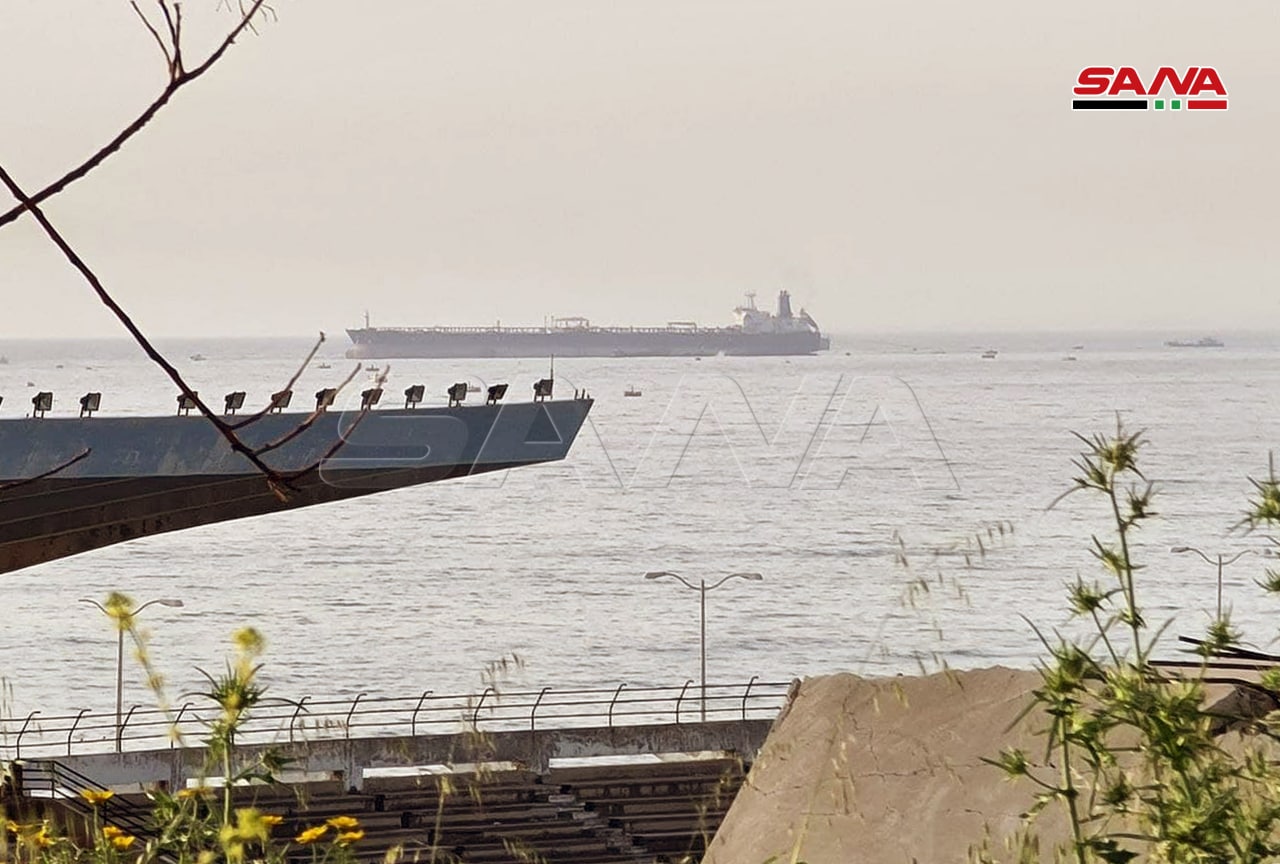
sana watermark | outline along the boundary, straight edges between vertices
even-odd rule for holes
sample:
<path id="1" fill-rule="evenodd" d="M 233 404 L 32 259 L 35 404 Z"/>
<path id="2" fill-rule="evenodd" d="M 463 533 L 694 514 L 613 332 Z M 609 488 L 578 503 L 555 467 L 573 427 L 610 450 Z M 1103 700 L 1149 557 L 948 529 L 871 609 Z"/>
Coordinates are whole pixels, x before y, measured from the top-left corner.
<path id="1" fill-rule="evenodd" d="M 1073 110 L 1169 110 L 1173 111 L 1226 110 L 1228 106 L 1228 95 L 1220 74 L 1213 66 L 1191 66 L 1180 70 L 1174 67 L 1162 66 L 1153 75 L 1144 77 L 1133 67 L 1090 66 L 1080 70 L 1074 89 Z"/>

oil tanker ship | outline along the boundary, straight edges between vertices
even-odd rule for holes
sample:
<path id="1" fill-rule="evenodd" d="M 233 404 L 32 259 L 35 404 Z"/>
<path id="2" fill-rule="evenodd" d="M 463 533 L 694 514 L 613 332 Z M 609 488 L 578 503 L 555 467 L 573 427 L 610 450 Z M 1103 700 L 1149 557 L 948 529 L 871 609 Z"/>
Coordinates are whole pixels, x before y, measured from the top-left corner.
<path id="1" fill-rule="evenodd" d="M 671 322 L 661 327 L 595 327 L 585 318 L 555 318 L 542 327 L 370 327 L 366 316 L 366 327 L 347 330 L 353 344 L 346 356 L 356 359 L 530 357 L 625 357 L 743 355 L 805 355 L 829 348 L 829 341 L 804 309 L 793 315 L 788 291 L 779 292 L 776 313 L 756 308 L 753 294 L 748 294 L 746 305 L 736 308 L 737 324 L 723 327 L 703 327 L 691 322 Z"/>

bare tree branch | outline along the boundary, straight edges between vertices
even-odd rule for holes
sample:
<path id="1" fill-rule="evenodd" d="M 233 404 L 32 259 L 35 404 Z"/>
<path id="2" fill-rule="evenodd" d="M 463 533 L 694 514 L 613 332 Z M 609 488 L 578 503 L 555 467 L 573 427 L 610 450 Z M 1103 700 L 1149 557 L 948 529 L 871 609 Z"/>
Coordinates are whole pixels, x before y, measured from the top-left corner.
<path id="1" fill-rule="evenodd" d="M 180 76 L 183 71 L 182 49 L 181 44 L 182 20 L 181 5 L 175 3 L 174 10 L 173 40 L 174 50 L 174 63 L 175 73 Z"/>
<path id="2" fill-rule="evenodd" d="M 294 430 L 279 441 L 257 448 L 250 447 L 241 440 L 234 429 L 213 411 L 184 380 L 176 368 L 159 352 L 109 293 L 95 274 L 55 228 L 38 206 L 0 164 L 0 180 L 18 200 L 22 202 L 62 253 L 92 287 L 99 298 L 117 317 L 152 361 L 161 367 L 203 416 L 214 425 L 235 451 L 243 455 L 264 475 L 272 492 L 282 501 L 288 500 L 289 494 L 298 491 L 291 482 L 312 472 L 344 446 L 347 438 L 341 434 L 321 457 L 303 468 L 288 472 L 281 472 L 266 464 L 261 457 L 264 452 L 278 447 L 301 434 L 315 422 L 320 412 L 316 411 Z M 359 363 L 337 389 L 342 389 L 353 380 L 360 368 Z M 369 411 L 365 409 L 348 430 L 347 434 L 357 428 Z M 388 370 L 384 369 L 379 375 L 376 386 L 384 386 Z M 73 461 L 88 455 L 87 450 Z M 306 362 L 316 353 L 314 347 Z M 301 374 L 301 368 L 291 381 Z M 33 481 L 23 480 L 19 484 Z"/>
<path id="3" fill-rule="evenodd" d="M 318 408 L 301 423 L 288 433 L 274 441 L 258 446 L 257 453 L 262 454 L 283 446 L 309 429 L 325 412 Z M 339 392 L 349 384 L 360 370 L 361 365 L 357 364 L 354 370 L 336 388 Z M 385 380 L 385 370 L 379 378 L 379 382 Z M 380 382 L 377 386 L 381 386 Z"/>
<path id="4" fill-rule="evenodd" d="M 286 473 L 286 477 L 290 482 L 299 479 L 319 469 L 323 464 L 334 456 L 349 441 L 351 436 L 372 410 L 368 408 L 364 408 L 348 428 L 342 433 L 337 435 L 335 441 L 322 456 L 309 465 L 295 471 Z M 375 386 L 380 388 L 384 386 L 390 368 L 385 366 L 376 379 Z M 349 383 L 354 376 L 354 371 L 343 384 Z"/>
<path id="5" fill-rule="evenodd" d="M 152 344 L 118 303 L 112 298 L 96 275 L 70 246 L 47 218 L 36 202 L 23 191 L 4 168 L 0 165 L 0 180 L 37 220 L 45 232 L 68 260 L 90 284 L 99 297 L 131 334 L 151 360 L 161 367 L 180 390 L 222 434 L 230 444 L 233 450 L 242 454 L 267 477 L 275 490 L 277 484 L 288 486 L 281 475 L 263 461 L 254 450 L 242 442 L 233 430 L 199 398 L 195 391 L 187 384 L 178 371 Z"/>
<path id="6" fill-rule="evenodd" d="M 189 71 L 182 70 L 177 45 L 173 46 L 174 59 L 170 61 L 170 81 L 152 103 L 113 139 L 78 166 L 27 199 L 38 205 L 85 176 L 121 148 L 127 141 L 144 128 L 179 89 L 199 77 L 218 61 L 244 30 L 250 27 L 253 17 L 264 7 L 266 0 L 253 0 L 237 24 L 205 61 Z M 28 209 L 28 203 L 19 204 L 0 215 L 0 227 L 12 222 Z M 156 30 L 148 23 L 148 28 L 156 35 Z"/>
<path id="7" fill-rule="evenodd" d="M 165 58 L 166 66 L 169 70 L 171 80 L 173 76 L 173 61 L 168 48 L 159 33 L 143 13 L 137 4 L 136 0 L 131 0 L 131 5 L 134 10 L 145 26 L 151 33 L 157 43 Z"/>
<path id="8" fill-rule="evenodd" d="M 320 332 L 318 339 L 293 375 L 288 381 L 282 390 L 292 390 L 303 373 L 314 358 L 320 347 L 326 340 L 325 334 Z M 270 400 L 264 408 L 234 423 L 228 424 L 233 430 L 237 430 L 253 423 L 270 413 L 275 406 L 274 400 Z"/>
<path id="9" fill-rule="evenodd" d="M 171 43 L 176 41 L 176 36 L 174 18 L 170 11 L 167 0 L 156 0 L 156 3 L 160 10 L 165 20 L 166 27 L 168 31 Z"/>
<path id="10" fill-rule="evenodd" d="M 254 449 L 242 441 L 235 431 L 256 422 L 271 411 L 273 403 L 249 417 L 230 424 L 217 415 L 184 380 L 178 370 L 159 352 L 107 290 L 101 281 L 52 224 L 38 205 L 97 167 L 147 124 L 180 88 L 204 73 L 216 63 L 245 28 L 252 29 L 252 20 L 259 11 L 271 11 L 264 0 L 239 0 L 240 22 L 201 64 L 187 72 L 182 57 L 182 27 L 181 4 L 170 0 L 157 0 L 169 38 L 168 42 L 135 0 L 130 3 L 165 55 L 170 81 L 158 97 L 127 127 L 89 159 L 34 195 L 27 194 L 1 165 L 0 180 L 19 203 L 0 216 L 0 228 L 13 221 L 24 212 L 30 212 L 48 236 L 133 337 L 149 358 L 158 365 L 204 418 L 214 426 L 231 447 L 264 475 L 271 491 L 284 502 L 296 490 L 291 482 L 315 471 L 345 445 L 348 436 L 370 412 L 366 406 L 344 434 L 339 434 L 319 459 L 297 470 L 280 472 L 263 462 L 262 455 L 297 438 L 314 425 L 322 412 L 318 409 L 286 435 Z M 48 477 L 89 456 L 88 448 L 74 458 L 36 477 L 0 484 L 0 492 Z M 323 332 L 286 385 L 287 391 L 292 389 L 325 341 Z M 359 363 L 337 389 L 344 389 L 361 369 Z M 378 388 L 386 382 L 387 368 L 377 377 Z"/>

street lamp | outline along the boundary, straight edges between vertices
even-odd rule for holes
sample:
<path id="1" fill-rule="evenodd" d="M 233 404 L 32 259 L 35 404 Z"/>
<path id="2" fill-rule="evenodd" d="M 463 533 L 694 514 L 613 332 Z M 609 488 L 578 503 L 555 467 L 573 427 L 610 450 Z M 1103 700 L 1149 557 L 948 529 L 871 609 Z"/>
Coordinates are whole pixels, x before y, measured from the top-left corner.
<path id="1" fill-rule="evenodd" d="M 1223 568 L 1235 562 L 1247 554 L 1259 554 L 1259 550 L 1251 549 L 1245 549 L 1229 557 L 1219 553 L 1215 557 L 1211 557 L 1204 552 L 1197 548 L 1188 546 L 1174 546 L 1170 551 L 1177 554 L 1192 552 L 1198 555 L 1208 563 L 1216 565 L 1217 569 L 1217 620 L 1222 618 Z"/>
<path id="2" fill-rule="evenodd" d="M 737 572 L 726 575 L 711 585 L 707 585 L 706 580 L 702 579 L 695 585 L 677 573 L 666 571 L 652 571 L 644 574 L 644 579 L 651 580 L 667 577 L 674 578 L 688 588 L 700 592 L 700 605 L 701 625 L 700 629 L 701 659 L 701 721 L 706 722 L 707 653 L 706 648 L 706 593 L 719 587 L 731 579 L 739 578 L 751 581 L 760 581 L 764 578 L 761 574 L 752 572 Z"/>
<path id="3" fill-rule="evenodd" d="M 121 733 L 123 723 L 122 712 L 123 668 L 124 635 L 128 623 L 149 606 L 160 605 L 172 608 L 184 607 L 183 601 L 179 599 L 154 599 L 142 604 L 132 611 L 126 611 L 123 605 L 113 611 L 94 600 L 81 597 L 79 602 L 91 604 L 116 622 L 118 633 L 116 691 L 116 728 L 117 750 L 119 750 Z"/>

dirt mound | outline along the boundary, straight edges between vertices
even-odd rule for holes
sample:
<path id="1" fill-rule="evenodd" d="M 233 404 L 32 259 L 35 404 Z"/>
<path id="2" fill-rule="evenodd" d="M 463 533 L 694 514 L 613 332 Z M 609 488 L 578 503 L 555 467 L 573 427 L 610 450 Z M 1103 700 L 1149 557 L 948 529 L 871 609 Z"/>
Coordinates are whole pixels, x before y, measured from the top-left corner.
<path id="1" fill-rule="evenodd" d="M 981 761 L 1012 745 L 1042 754 L 1046 739 L 1033 733 L 1044 721 L 1035 715 L 1019 720 L 1040 677 L 1035 672 L 994 668 L 927 676 L 869 679 L 847 674 L 810 678 L 801 683 L 790 705 L 779 718 L 704 859 L 704 864 L 762 864 L 775 855 L 779 863 L 802 861 L 811 864 L 936 864 L 965 861 L 969 847 L 980 843 L 988 827 L 996 847 L 1018 830 L 1035 790 L 1027 783 L 1010 783 L 998 769 Z M 1051 840 L 1065 827 L 1047 814 L 1036 824 L 1041 836 Z"/>

